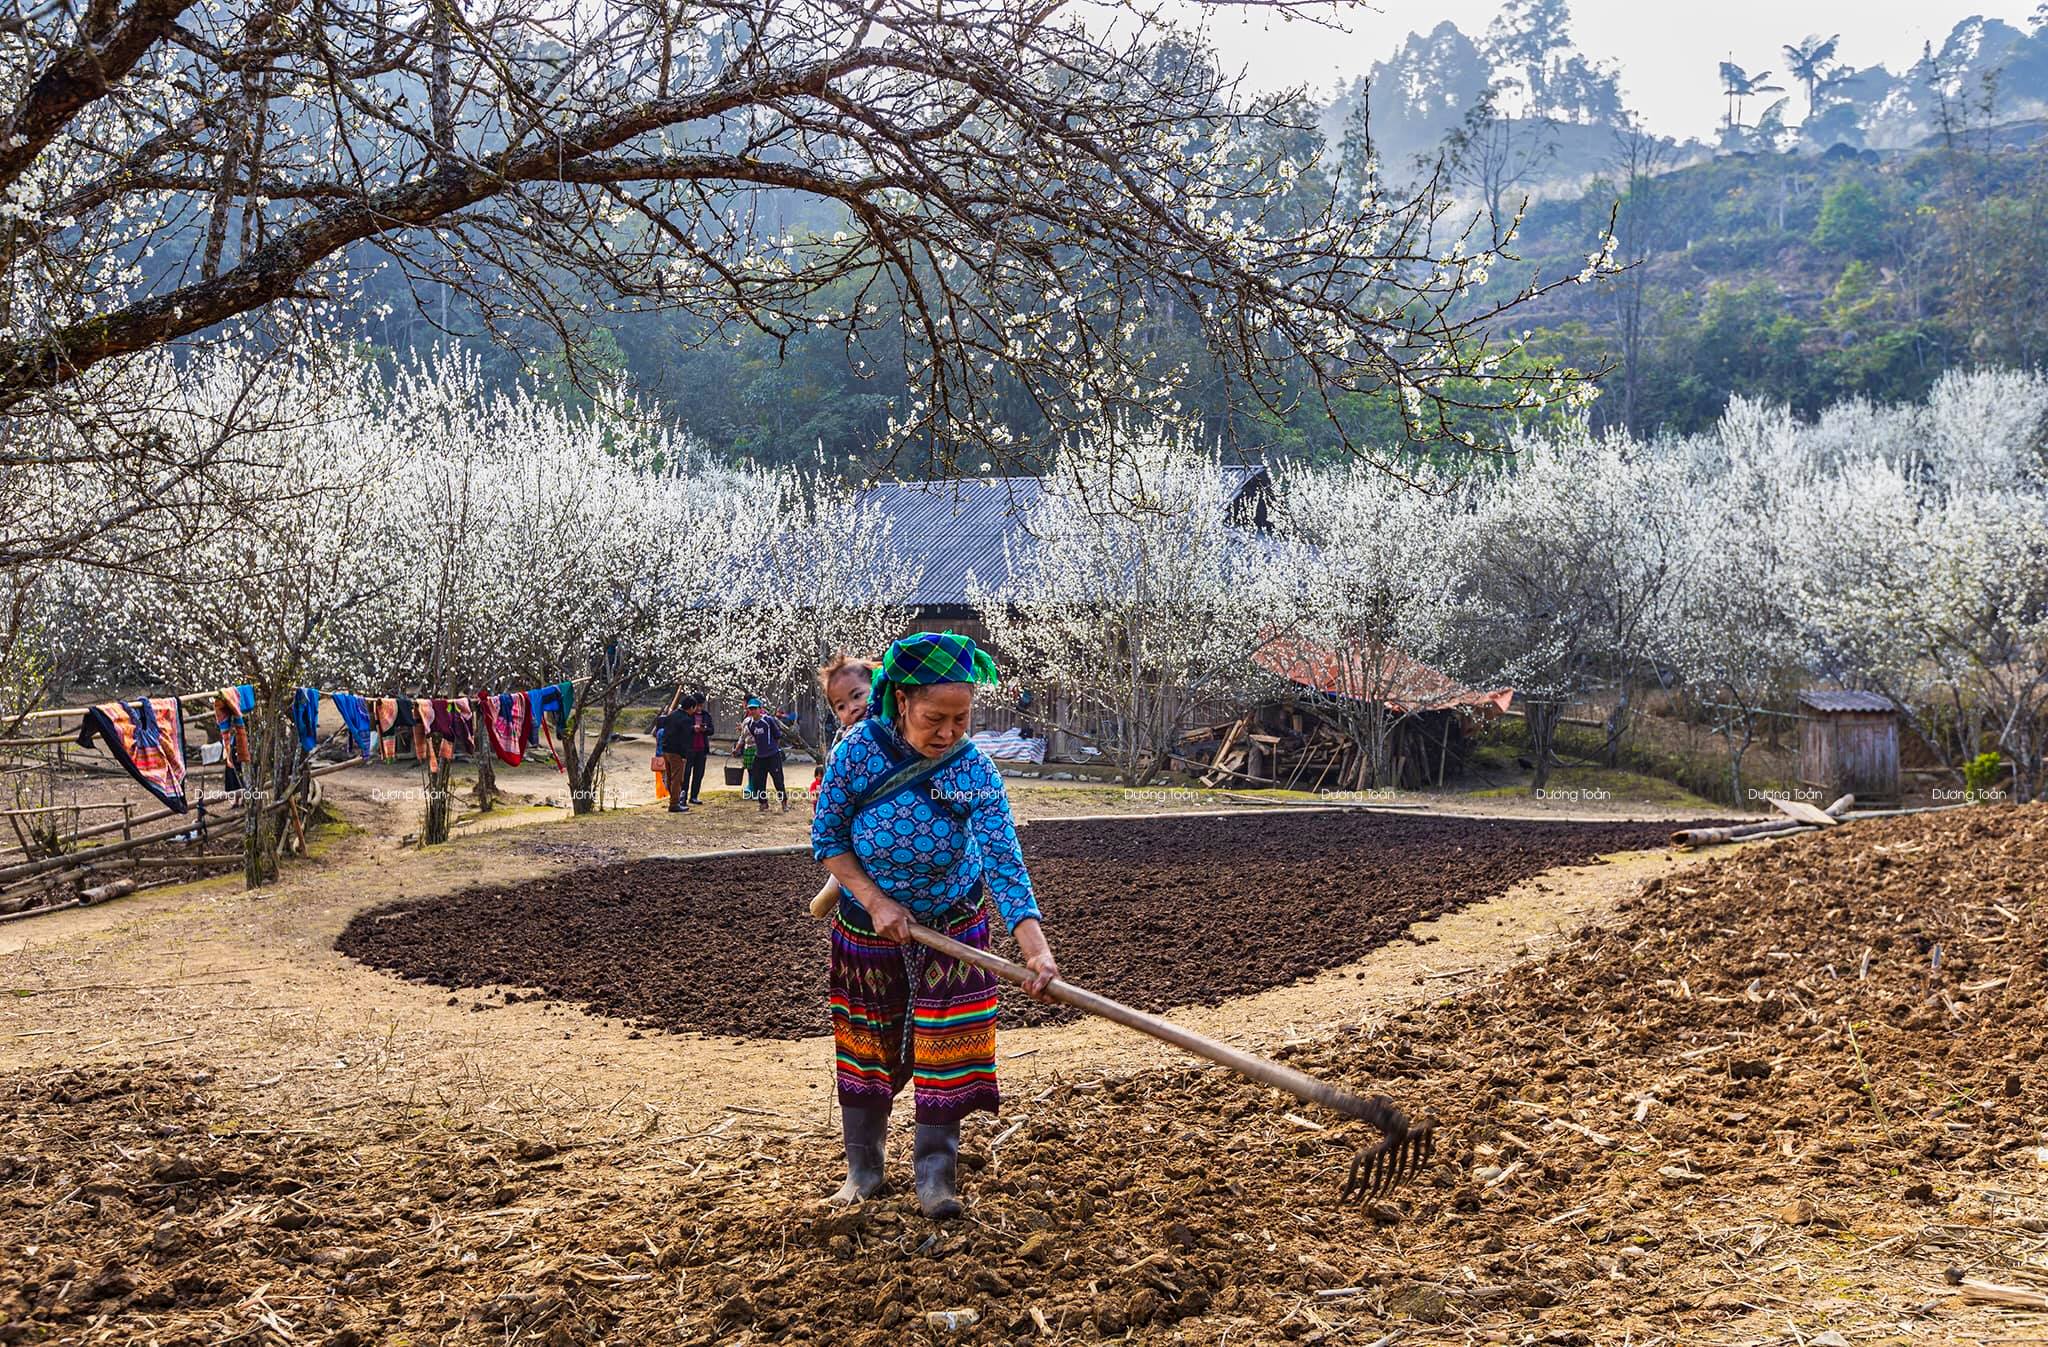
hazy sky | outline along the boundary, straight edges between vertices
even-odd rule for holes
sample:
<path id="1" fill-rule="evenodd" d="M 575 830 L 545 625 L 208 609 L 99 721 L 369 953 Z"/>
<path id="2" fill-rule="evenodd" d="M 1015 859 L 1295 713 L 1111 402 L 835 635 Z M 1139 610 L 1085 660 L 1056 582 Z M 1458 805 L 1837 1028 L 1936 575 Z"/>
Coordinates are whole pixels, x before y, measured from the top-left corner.
<path id="1" fill-rule="evenodd" d="M 1957 20 L 1975 14 L 2002 19 L 2025 32 L 2038 0 L 2009 3 L 1953 3 L 1941 0 L 1722 0 L 1686 6 L 1663 0 L 1572 0 L 1573 39 L 1593 59 L 1619 62 L 1625 97 L 1660 133 L 1709 136 L 1722 112 L 1716 64 L 1730 57 L 1751 72 L 1785 70 L 1780 48 L 1810 33 L 1843 34 L 1837 57 L 1858 67 L 1881 63 L 1897 74 L 1918 57 L 1925 41 L 1941 42 Z M 1280 21 L 1268 11 L 1217 6 L 1207 10 L 1209 31 L 1229 66 L 1245 68 L 1255 88 L 1270 89 L 1303 82 L 1322 93 L 1338 76 L 1349 80 L 1392 51 L 1410 31 L 1426 32 L 1447 18 L 1474 37 L 1483 32 L 1499 5 L 1478 0 L 1380 0 L 1374 8 L 1347 5 L 1337 13 L 1343 32 Z M 1803 116 L 1803 98 L 1794 97 L 1790 120 Z"/>

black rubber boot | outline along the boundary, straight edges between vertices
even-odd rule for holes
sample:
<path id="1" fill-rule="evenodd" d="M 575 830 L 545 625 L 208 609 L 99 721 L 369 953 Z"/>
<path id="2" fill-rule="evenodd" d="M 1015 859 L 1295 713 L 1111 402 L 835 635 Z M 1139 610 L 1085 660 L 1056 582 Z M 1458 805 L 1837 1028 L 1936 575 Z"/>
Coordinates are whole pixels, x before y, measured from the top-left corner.
<path id="1" fill-rule="evenodd" d="M 884 1163 L 887 1128 L 890 1114 L 888 1109 L 857 1108 L 841 1104 L 842 1128 L 848 1175 L 843 1185 L 829 1200 L 838 1203 L 854 1203 L 873 1196 L 886 1186 Z"/>
<path id="2" fill-rule="evenodd" d="M 963 1210 L 957 1187 L 957 1163 L 959 1139 L 959 1124 L 918 1124 L 915 1129 L 914 1168 L 916 1192 L 923 1214 L 934 1219 L 950 1219 L 960 1216 Z"/>

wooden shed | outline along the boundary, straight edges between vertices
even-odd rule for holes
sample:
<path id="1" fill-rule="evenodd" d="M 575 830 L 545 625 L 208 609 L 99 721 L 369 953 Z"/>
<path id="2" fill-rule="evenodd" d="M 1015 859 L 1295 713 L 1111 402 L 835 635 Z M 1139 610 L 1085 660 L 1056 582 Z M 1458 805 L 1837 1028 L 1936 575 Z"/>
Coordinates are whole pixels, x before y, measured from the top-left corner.
<path id="1" fill-rule="evenodd" d="M 1896 801 L 1899 797 L 1900 769 L 1899 710 L 1887 697 L 1866 691 L 1810 690 L 1798 694 L 1803 719 L 1799 776 L 1801 784 L 1815 788 L 1830 800 L 1848 792 L 1861 801 Z"/>

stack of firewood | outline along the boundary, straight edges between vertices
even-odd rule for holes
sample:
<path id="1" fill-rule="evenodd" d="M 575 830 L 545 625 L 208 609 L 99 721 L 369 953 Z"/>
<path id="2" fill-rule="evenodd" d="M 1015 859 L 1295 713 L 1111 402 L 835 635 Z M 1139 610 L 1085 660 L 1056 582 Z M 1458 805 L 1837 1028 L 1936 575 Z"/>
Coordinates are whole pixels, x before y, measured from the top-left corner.
<path id="1" fill-rule="evenodd" d="M 1362 786 L 1367 766 L 1351 740 L 1328 725 L 1311 719 L 1300 731 L 1275 734 L 1261 732 L 1250 714 L 1230 721 L 1192 727 L 1181 735 L 1177 751 L 1171 756 L 1175 766 L 1197 776 L 1202 785 L 1243 784 L 1294 789 L 1356 788 Z"/>

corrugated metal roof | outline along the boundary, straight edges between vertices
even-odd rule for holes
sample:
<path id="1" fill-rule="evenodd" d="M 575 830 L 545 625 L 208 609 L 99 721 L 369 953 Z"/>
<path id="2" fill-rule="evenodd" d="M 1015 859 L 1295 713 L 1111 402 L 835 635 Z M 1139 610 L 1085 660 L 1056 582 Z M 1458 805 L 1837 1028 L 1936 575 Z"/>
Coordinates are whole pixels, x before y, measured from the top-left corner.
<path id="1" fill-rule="evenodd" d="M 1880 694 L 1863 691 L 1839 690 L 1807 690 L 1799 693 L 1798 700 L 1801 705 L 1822 712 L 1890 712 L 1896 709 L 1892 700 Z"/>
<path id="2" fill-rule="evenodd" d="M 1005 582 L 1011 574 L 1005 544 L 1018 556 L 1032 541 L 1023 523 L 1043 492 L 1043 480 L 1035 477 L 995 477 L 881 484 L 861 494 L 860 504 L 878 508 L 892 521 L 890 542 L 903 555 L 923 562 L 920 586 L 903 601 L 914 607 L 966 607 L 969 575 L 991 589 Z M 1265 474 L 1263 466 L 1225 467 L 1224 472 L 1234 486 L 1233 501 Z"/>
<path id="3" fill-rule="evenodd" d="M 1401 652 L 1382 647 L 1370 669 L 1356 649 L 1348 651 L 1341 663 L 1335 651 L 1302 636 L 1279 636 L 1253 654 L 1255 663 L 1299 686 L 1308 687 L 1334 697 L 1356 698 L 1371 690 L 1383 695 L 1388 706 L 1397 713 L 1461 709 L 1497 715 L 1507 712 L 1514 690 L 1505 686 L 1486 693 L 1472 689 L 1436 669 Z"/>

